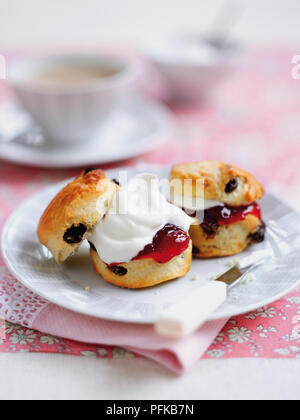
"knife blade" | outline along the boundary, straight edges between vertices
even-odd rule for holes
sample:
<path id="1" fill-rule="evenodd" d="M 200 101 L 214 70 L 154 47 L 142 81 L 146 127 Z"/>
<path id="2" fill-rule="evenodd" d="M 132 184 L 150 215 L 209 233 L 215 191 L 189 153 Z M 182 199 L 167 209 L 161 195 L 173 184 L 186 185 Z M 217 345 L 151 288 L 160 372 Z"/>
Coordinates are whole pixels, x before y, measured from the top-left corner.
<path id="1" fill-rule="evenodd" d="M 246 273 L 244 271 L 244 273 L 236 266 L 231 267 L 228 271 L 224 273 L 216 279 L 216 281 L 221 282 L 223 282 L 227 284 L 228 288 L 232 288 L 235 285 L 243 278 Z"/>

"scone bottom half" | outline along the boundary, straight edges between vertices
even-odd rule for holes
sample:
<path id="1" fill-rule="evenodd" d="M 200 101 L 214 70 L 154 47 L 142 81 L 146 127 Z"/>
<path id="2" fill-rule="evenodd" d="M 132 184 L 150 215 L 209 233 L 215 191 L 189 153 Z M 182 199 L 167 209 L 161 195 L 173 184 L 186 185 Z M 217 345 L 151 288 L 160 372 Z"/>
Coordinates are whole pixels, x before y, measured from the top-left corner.
<path id="1" fill-rule="evenodd" d="M 200 180 L 202 187 L 202 197 L 206 200 L 216 203 L 215 207 L 211 207 L 206 210 L 189 212 L 195 219 L 195 223 L 191 227 L 189 232 L 193 243 L 193 256 L 197 258 L 226 257 L 240 253 L 250 245 L 264 241 L 266 226 L 262 219 L 261 210 L 258 201 L 264 196 L 264 188 L 253 175 L 235 166 L 215 161 L 202 161 L 204 162 L 187 163 L 176 165 L 171 170 L 171 180 L 178 181 L 176 194 L 184 194 L 184 180 L 191 180 L 192 187 L 188 192 L 193 198 L 197 197 L 196 182 Z"/>
<path id="2" fill-rule="evenodd" d="M 49 249 L 58 264 L 65 262 L 80 246 L 97 224 L 107 212 L 119 187 L 116 183 L 108 179 L 105 174 L 101 169 L 87 169 L 81 173 L 78 177 L 59 192 L 46 209 L 40 220 L 37 232 L 40 242 Z"/>
<path id="3" fill-rule="evenodd" d="M 151 243 L 147 245 L 129 262 L 106 264 L 99 255 L 95 246 L 90 241 L 90 253 L 96 272 L 100 274 L 107 282 L 125 288 L 143 288 L 152 286 L 184 276 L 190 269 L 192 257 L 192 243 L 188 233 L 183 230 L 179 227 L 168 223 L 160 230 L 155 235 Z"/>
<path id="4" fill-rule="evenodd" d="M 192 243 L 190 239 L 188 247 L 183 253 L 173 258 L 168 262 L 163 264 L 157 262 L 152 258 L 133 260 L 127 263 L 121 263 L 117 265 L 109 266 L 102 261 L 93 245 L 91 243 L 90 253 L 94 266 L 96 272 L 103 277 L 103 279 L 109 283 L 123 288 L 132 289 L 139 289 L 151 287 L 168 281 L 177 279 L 184 276 L 190 270 L 192 259 Z"/>

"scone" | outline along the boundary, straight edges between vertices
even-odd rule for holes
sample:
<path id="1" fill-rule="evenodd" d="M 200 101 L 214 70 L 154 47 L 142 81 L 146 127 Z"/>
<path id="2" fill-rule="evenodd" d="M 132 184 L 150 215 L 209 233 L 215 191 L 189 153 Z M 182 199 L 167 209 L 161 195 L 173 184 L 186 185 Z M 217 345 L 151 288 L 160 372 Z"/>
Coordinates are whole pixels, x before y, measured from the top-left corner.
<path id="1" fill-rule="evenodd" d="M 61 264 L 76 251 L 89 234 L 106 213 L 110 206 L 118 187 L 115 183 L 108 179 L 103 171 L 99 170 L 87 170 L 69 184 L 54 198 L 45 211 L 40 221 L 37 232 L 40 242 L 49 249 L 58 264 Z"/>
<path id="2" fill-rule="evenodd" d="M 108 282 L 124 288 L 143 288 L 181 277 L 189 271 L 192 258 L 192 243 L 188 232 L 193 220 L 180 209 L 168 202 L 159 190 L 158 179 L 150 174 L 139 175 L 125 185 L 120 187 L 114 182 L 107 179 L 103 171 L 99 170 L 89 170 L 84 172 L 60 192 L 49 205 L 42 217 L 38 229 L 38 235 L 41 243 L 49 249 L 58 263 L 62 263 L 77 250 L 85 239 L 89 241 L 91 249 L 90 254 L 96 271 Z"/>
<path id="3" fill-rule="evenodd" d="M 181 254 L 172 258 L 168 263 L 158 263 L 153 258 L 149 258 L 137 260 L 133 260 L 127 263 L 118 264 L 109 266 L 102 261 L 97 252 L 96 248 L 91 243 L 91 248 L 90 253 L 96 272 L 100 274 L 106 281 L 120 287 L 132 289 L 144 288 L 152 286 L 171 280 L 179 278 L 185 275 L 190 269 L 192 257 L 192 242 L 189 240 L 188 248 Z"/>
<path id="4" fill-rule="evenodd" d="M 248 245 L 261 242 L 264 240 L 266 226 L 262 220 L 261 209 L 257 201 L 263 197 L 264 191 L 262 186 L 253 175 L 234 166 L 215 161 L 204 161 L 192 163 L 186 163 L 175 165 L 171 172 L 171 186 L 172 190 L 171 201 L 185 209 L 189 215 L 195 217 L 195 222 L 191 227 L 189 232 L 193 243 L 193 255 L 198 258 L 221 257 L 234 255 L 244 250 Z"/>
<path id="5" fill-rule="evenodd" d="M 99 222 L 89 239 L 91 246 L 91 255 L 95 269 L 106 281 L 115 285 L 126 288 L 143 288 L 155 285 L 184 276 L 190 269 L 192 257 L 192 244 L 188 232 L 193 220 L 180 209 L 167 201 L 164 196 L 160 193 L 158 179 L 150 174 L 141 174 L 130 181 L 127 185 L 121 186 L 113 201 L 112 205 L 103 220 Z"/>

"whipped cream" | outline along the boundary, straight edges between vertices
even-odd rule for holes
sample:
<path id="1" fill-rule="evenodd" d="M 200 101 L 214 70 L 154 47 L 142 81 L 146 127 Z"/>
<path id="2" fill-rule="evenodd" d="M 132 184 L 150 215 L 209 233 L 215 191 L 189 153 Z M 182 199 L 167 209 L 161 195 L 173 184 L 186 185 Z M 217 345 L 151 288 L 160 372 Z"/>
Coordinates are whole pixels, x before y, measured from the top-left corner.
<path id="1" fill-rule="evenodd" d="M 168 198 L 175 205 L 183 209 L 197 211 L 206 210 L 215 207 L 224 205 L 224 203 L 216 201 L 211 200 L 207 200 L 202 197 L 193 197 L 186 195 L 185 196 L 177 194 L 174 194 Z"/>
<path id="2" fill-rule="evenodd" d="M 95 247 L 100 257 L 106 264 L 130 262 L 138 253 L 144 249 L 146 245 L 152 243 L 154 236 L 168 223 L 176 225 L 187 232 L 194 220 L 176 206 L 168 202 L 159 190 L 159 182 L 157 176 L 150 174 L 142 174 L 137 176 L 120 188 L 114 199 L 111 207 L 106 215 L 97 225 L 89 239 Z"/>

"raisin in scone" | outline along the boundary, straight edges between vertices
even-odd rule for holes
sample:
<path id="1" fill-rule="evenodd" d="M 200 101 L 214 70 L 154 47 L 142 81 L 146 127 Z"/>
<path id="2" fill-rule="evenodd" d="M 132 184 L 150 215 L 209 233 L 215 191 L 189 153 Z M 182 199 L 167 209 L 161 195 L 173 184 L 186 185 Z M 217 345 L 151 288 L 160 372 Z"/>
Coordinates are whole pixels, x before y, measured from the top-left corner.
<path id="1" fill-rule="evenodd" d="M 171 172 L 171 201 L 182 208 L 195 218 L 195 222 L 191 227 L 189 232 L 193 243 L 193 255 L 199 258 L 220 257 L 234 255 L 244 250 L 248 245 L 263 242 L 266 227 L 262 219 L 261 209 L 258 202 L 264 195 L 264 188 L 253 175 L 235 166 L 216 161 L 203 161 L 192 163 L 186 163 L 175 165 Z"/>

